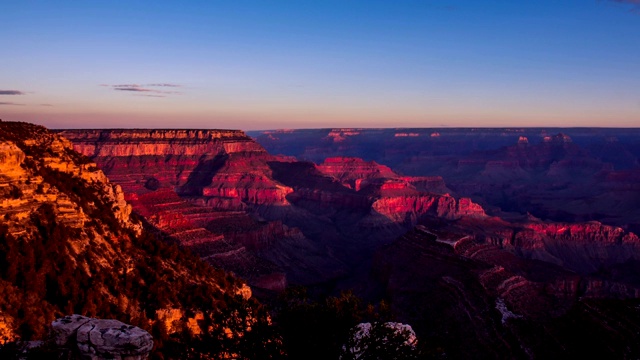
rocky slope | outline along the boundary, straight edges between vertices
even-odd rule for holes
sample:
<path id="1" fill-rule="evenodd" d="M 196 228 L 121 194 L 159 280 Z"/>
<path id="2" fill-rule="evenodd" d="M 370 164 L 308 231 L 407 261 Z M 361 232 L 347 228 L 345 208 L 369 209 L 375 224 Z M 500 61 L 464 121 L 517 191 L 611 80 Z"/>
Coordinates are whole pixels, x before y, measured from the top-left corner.
<path id="1" fill-rule="evenodd" d="M 207 345 L 196 350 L 214 356 L 230 354 L 251 358 L 270 345 L 263 345 L 273 341 L 268 332 L 248 336 L 254 328 L 268 327 L 266 315 L 252 297 L 248 287 L 231 276 L 214 269 L 176 247 L 161 242 L 133 218 L 120 186 L 109 182 L 103 172 L 89 159 L 74 151 L 69 141 L 41 127 L 24 123 L 0 122 L 0 216 L 3 220 L 0 226 L 0 305 L 1 328 L 5 338 L 28 340 L 41 338 L 46 333 L 46 325 L 58 316 L 75 313 L 104 318 L 115 318 L 151 331 L 162 351 L 180 357 L 193 349 L 201 338 Z M 170 312 L 175 323 L 173 330 L 164 324 Z M 184 342 L 185 336 L 193 339 L 189 346 Z"/>

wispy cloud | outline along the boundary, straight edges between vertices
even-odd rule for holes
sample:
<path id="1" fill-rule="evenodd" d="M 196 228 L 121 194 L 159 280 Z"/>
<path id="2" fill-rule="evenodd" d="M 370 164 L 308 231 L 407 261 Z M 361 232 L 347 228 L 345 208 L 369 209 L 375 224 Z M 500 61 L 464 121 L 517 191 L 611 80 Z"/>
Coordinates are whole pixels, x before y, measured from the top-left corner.
<path id="1" fill-rule="evenodd" d="M 26 93 L 22 91 L 16 90 L 0 90 L 0 95 L 25 95 Z"/>
<path id="2" fill-rule="evenodd" d="M 40 104 L 40 106 L 51 107 L 55 106 L 51 104 L 43 103 L 45 104 Z"/>
<path id="3" fill-rule="evenodd" d="M 23 106 L 26 104 L 11 102 L 0 102 L 0 105 L 6 105 L 19 106 Z"/>
<path id="4" fill-rule="evenodd" d="M 137 85 L 114 85 L 113 88 L 117 91 L 122 91 L 143 92 L 151 92 L 155 90 L 141 87 Z"/>
<path id="5" fill-rule="evenodd" d="M 181 87 L 181 85 L 168 83 L 158 83 L 156 84 L 148 84 L 145 86 L 154 87 Z"/>
<path id="6" fill-rule="evenodd" d="M 172 91 L 157 89 L 160 88 L 178 88 L 182 86 L 178 84 L 164 83 L 154 83 L 152 84 L 118 84 L 114 85 L 104 84 L 100 84 L 100 86 L 109 87 L 116 91 L 130 92 L 147 93 L 151 94 L 143 96 L 158 97 L 167 97 L 164 95 L 177 94 L 182 94 L 178 91 Z M 163 94 L 161 95 L 150 95 L 152 94 Z"/>

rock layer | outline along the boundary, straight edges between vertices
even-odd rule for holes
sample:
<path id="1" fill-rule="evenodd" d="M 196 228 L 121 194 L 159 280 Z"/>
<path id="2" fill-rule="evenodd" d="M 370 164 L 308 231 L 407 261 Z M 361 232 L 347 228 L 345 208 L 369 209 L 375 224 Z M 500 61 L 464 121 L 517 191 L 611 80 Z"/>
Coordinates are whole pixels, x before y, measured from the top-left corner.
<path id="1" fill-rule="evenodd" d="M 246 212 L 248 204 L 285 204 L 287 189 L 271 181 L 263 173 L 264 168 L 251 169 L 256 160 L 268 155 L 263 149 L 240 131 L 230 130 L 109 130 L 79 131 L 68 130 L 60 134 L 72 140 L 76 150 L 92 157 L 107 174 L 112 181 L 121 185 L 127 198 L 138 212 L 174 241 L 191 248 L 208 261 L 247 278 L 253 283 L 279 290 L 284 282 L 284 273 L 268 261 L 258 258 L 246 249 L 244 238 L 208 225 L 221 221 L 246 220 L 248 225 L 257 221 Z M 264 229 L 264 235 L 253 234 L 258 238 L 269 238 L 271 229 Z M 263 243 L 254 241 L 249 246 L 258 246 Z M 282 227 L 281 233 L 287 233 L 287 229 Z"/>

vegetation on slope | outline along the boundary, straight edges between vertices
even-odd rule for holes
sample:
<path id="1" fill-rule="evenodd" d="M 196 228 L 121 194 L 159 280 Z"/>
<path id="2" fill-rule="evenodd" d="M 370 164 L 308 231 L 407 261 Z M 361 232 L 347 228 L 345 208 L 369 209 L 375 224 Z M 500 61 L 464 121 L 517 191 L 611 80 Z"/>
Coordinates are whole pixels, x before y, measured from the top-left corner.
<path id="1" fill-rule="evenodd" d="M 278 357 L 281 353 L 280 342 L 273 332 L 268 314 L 247 292 L 247 288 L 236 278 L 212 267 L 176 246 L 164 243 L 129 216 L 116 188 L 84 157 L 74 152 L 69 143 L 42 127 L 29 124 L 0 122 L 0 144 L 19 164 L 12 167 L 6 163 L 0 170 L 0 292 L 0 320 L 9 331 L 4 336 L 9 339 L 31 340 L 43 338 L 51 321 L 57 317 L 73 313 L 102 318 L 114 318 L 143 328 L 153 333 L 156 346 L 155 357 L 179 358 L 207 356 L 212 357 L 235 356 L 249 359 Z"/>

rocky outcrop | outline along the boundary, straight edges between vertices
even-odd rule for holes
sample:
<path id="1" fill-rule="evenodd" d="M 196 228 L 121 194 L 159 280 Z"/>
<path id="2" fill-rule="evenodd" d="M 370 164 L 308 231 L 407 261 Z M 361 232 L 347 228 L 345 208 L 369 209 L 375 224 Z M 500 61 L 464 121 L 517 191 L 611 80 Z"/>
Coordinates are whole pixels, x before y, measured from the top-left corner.
<path id="1" fill-rule="evenodd" d="M 342 183 L 344 186 L 366 195 L 373 212 L 380 214 L 397 223 L 415 225 L 420 218 L 426 215 L 448 219 L 455 219 L 465 216 L 486 216 L 482 207 L 468 199 L 457 199 L 442 191 L 446 189 L 441 177 L 415 177 L 399 176 L 388 167 L 372 162 L 367 162 L 359 158 L 335 157 L 326 159 L 317 169 L 325 175 L 330 176 Z"/>
<path id="2" fill-rule="evenodd" d="M 65 130 L 59 134 L 72 141 L 77 151 L 94 159 L 109 176 L 111 180 L 121 185 L 127 194 L 142 192 L 149 179 L 155 179 L 159 186 L 183 186 L 193 177 L 204 176 L 197 167 L 202 161 L 215 161 L 234 153 L 266 153 L 264 149 L 249 138 L 242 131 L 230 130 L 96 130 L 83 131 Z"/>
<path id="3" fill-rule="evenodd" d="M 482 217 L 486 216 L 482 207 L 465 198 L 460 199 L 456 199 L 450 196 L 414 195 L 404 196 L 387 197 L 377 200 L 373 204 L 373 210 L 390 218 L 400 222 L 407 222 L 411 224 L 416 224 L 418 219 L 425 215 L 430 215 L 436 217 L 453 220 L 458 219 L 464 216 L 473 216 Z"/>
<path id="4" fill-rule="evenodd" d="M 357 191 L 360 190 L 359 184 L 363 179 L 382 178 L 393 178 L 398 177 L 389 167 L 372 162 L 367 162 L 359 158 L 337 157 L 324 159 L 324 162 L 317 167 L 319 171 L 326 175 L 330 176 L 336 179 L 346 186 Z"/>
<path id="5" fill-rule="evenodd" d="M 73 353 L 77 353 L 80 359 L 107 359 L 140 360 L 147 359 L 154 345 L 152 336 L 147 332 L 137 327 L 125 324 L 119 321 L 89 318 L 79 315 L 71 315 L 52 321 L 52 331 L 56 345 L 61 348 L 68 349 Z"/>
<path id="6" fill-rule="evenodd" d="M 32 211 L 43 204 L 52 204 L 61 221 L 77 228 L 81 228 L 88 219 L 87 214 L 97 210 L 93 205 L 87 204 L 83 207 L 74 201 L 63 191 L 58 187 L 52 185 L 48 178 L 54 173 L 77 179 L 97 188 L 105 193 L 108 201 L 113 203 L 112 212 L 120 224 L 139 233 L 141 225 L 131 222 L 130 217 L 132 208 L 124 199 L 124 195 L 120 186 L 110 184 L 102 171 L 98 170 L 95 163 L 77 163 L 75 158 L 67 153 L 73 149 L 70 142 L 52 134 L 48 134 L 37 140 L 32 139 L 22 144 L 33 152 L 36 147 L 46 146 L 50 149 L 46 156 L 36 158 L 29 156 L 12 141 L 0 141 L 0 157 L 4 160 L 0 166 L 0 195 L 4 195 L 0 201 L 0 215 L 5 217 L 5 224 L 11 228 L 13 234 L 18 234 L 25 229 L 20 230 L 22 221 L 29 216 Z M 37 161 L 42 168 L 45 176 L 35 172 L 25 162 L 33 163 Z"/>
<path id="7" fill-rule="evenodd" d="M 345 141 L 348 137 L 352 136 L 356 136 L 360 134 L 359 129 L 341 128 L 343 129 L 332 129 L 324 139 L 333 142 L 341 142 Z"/>

